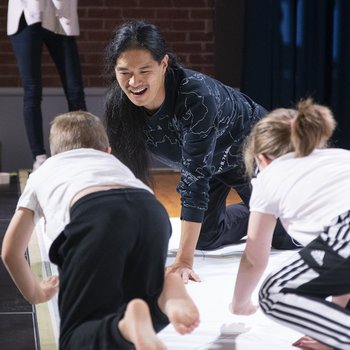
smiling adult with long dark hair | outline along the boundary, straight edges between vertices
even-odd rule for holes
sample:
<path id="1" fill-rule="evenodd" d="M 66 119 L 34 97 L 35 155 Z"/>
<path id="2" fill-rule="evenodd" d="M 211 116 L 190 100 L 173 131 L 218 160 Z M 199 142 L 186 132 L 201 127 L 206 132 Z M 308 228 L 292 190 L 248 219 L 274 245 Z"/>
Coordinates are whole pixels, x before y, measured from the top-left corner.
<path id="1" fill-rule="evenodd" d="M 164 39 L 157 27 L 147 22 L 138 20 L 125 23 L 118 28 L 106 51 L 106 69 L 111 81 L 106 101 L 106 122 L 113 153 L 134 171 L 135 175 L 150 184 L 150 153 L 172 167 L 180 169 L 181 178 L 177 189 L 181 196 L 181 212 L 182 228 L 180 245 L 175 263 L 168 268 L 181 274 L 185 283 L 189 279 L 200 280 L 193 270 L 194 249 L 211 250 L 230 244 L 236 243 L 246 235 L 249 212 L 247 207 L 251 191 L 248 180 L 244 178 L 244 167 L 240 149 L 253 124 L 266 114 L 265 109 L 240 92 L 210 77 L 195 71 L 181 67 L 168 49 Z M 274 241 L 276 247 L 291 248 L 296 247 L 283 230 Z M 235 189 L 244 202 L 226 207 L 226 198 L 231 188 Z"/>

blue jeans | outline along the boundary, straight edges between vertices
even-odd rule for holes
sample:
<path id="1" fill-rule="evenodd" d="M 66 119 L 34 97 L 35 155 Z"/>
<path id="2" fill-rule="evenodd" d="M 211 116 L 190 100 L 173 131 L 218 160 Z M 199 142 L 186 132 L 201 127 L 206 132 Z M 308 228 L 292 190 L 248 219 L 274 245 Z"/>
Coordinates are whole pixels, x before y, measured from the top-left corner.
<path id="1" fill-rule="evenodd" d="M 43 44 L 45 44 L 58 70 L 68 104 L 69 111 L 80 110 L 86 110 L 85 98 L 79 56 L 75 37 L 56 34 L 41 27 L 40 22 L 29 26 L 27 25 L 23 15 L 22 16 L 19 28 L 16 34 L 10 36 L 10 40 L 15 54 L 24 90 L 24 104 L 23 109 L 25 125 L 27 136 L 34 159 L 37 155 L 46 153 L 44 146 L 43 133 L 41 104 L 42 98 L 42 54 Z"/>

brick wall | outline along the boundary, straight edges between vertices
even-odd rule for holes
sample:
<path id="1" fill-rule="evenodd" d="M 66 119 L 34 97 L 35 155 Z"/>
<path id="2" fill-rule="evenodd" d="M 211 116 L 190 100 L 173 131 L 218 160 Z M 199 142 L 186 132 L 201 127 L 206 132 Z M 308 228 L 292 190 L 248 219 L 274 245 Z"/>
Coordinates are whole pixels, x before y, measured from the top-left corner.
<path id="1" fill-rule="evenodd" d="M 79 0 L 79 13 L 81 34 L 78 41 L 85 87 L 101 87 L 105 85 L 102 75 L 103 65 L 103 51 L 111 36 L 115 27 L 125 20 L 136 18 L 142 18 L 153 22 L 162 30 L 168 43 L 169 49 L 175 53 L 183 64 L 190 68 L 203 72 L 210 75 L 214 75 L 214 37 L 213 28 L 215 0 Z M 0 6 L 0 87 L 16 87 L 21 85 L 18 75 L 18 71 L 13 52 L 6 33 L 7 0 L 2 0 Z M 48 54 L 44 49 L 43 60 L 43 78 L 44 86 L 49 87 L 61 86 L 54 66 Z"/>

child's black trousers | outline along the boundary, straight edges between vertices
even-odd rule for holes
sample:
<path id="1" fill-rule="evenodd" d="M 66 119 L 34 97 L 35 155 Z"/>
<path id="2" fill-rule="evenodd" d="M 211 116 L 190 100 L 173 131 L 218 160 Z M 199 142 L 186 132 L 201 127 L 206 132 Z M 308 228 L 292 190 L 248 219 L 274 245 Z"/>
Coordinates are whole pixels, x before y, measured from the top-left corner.
<path id="1" fill-rule="evenodd" d="M 169 239 L 171 234 L 171 226 L 165 209 L 152 194 L 144 190 L 134 189 L 116 189 L 89 194 L 77 201 L 70 210 L 71 220 L 59 237 L 53 243 L 50 250 L 50 260 L 58 265 L 60 277 L 59 308 L 61 321 L 60 330 L 60 350 L 72 349 L 83 350 L 133 349 L 132 345 L 123 339 L 118 330 L 118 322 L 123 316 L 127 303 L 133 298 L 141 298 L 147 302 L 151 312 L 154 327 L 157 333 L 168 324 L 168 318 L 158 309 L 157 300 L 162 290 L 164 279 L 164 271 Z"/>

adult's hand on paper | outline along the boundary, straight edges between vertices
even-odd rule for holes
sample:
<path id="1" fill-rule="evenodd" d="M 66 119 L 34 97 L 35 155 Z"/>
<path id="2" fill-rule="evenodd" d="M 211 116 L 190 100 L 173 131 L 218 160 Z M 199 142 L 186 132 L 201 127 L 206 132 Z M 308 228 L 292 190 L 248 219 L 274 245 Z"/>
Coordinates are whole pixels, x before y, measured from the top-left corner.
<path id="1" fill-rule="evenodd" d="M 175 263 L 167 267 L 166 268 L 166 274 L 171 273 L 175 273 L 180 275 L 184 283 L 187 284 L 189 280 L 192 280 L 197 282 L 201 282 L 199 275 L 198 275 L 194 272 L 192 267 L 183 263 L 179 262 L 175 262 Z"/>

